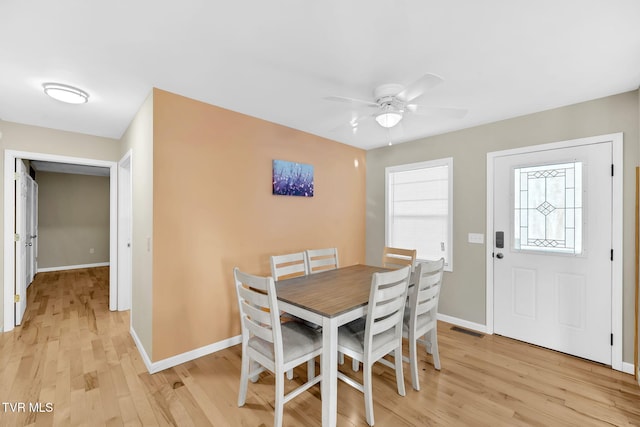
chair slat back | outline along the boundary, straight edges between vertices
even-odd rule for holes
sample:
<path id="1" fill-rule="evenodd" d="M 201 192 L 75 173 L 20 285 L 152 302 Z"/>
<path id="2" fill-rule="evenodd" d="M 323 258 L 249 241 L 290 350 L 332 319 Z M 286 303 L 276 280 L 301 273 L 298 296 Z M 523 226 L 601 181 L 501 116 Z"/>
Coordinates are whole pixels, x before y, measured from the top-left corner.
<path id="1" fill-rule="evenodd" d="M 325 249 L 306 250 L 305 255 L 307 263 L 308 273 L 313 274 L 320 272 L 339 268 L 338 255 L 337 248 L 329 248 Z"/>
<path id="2" fill-rule="evenodd" d="M 377 336 L 390 330 L 395 328 L 395 337 L 401 340 L 402 330 L 402 321 L 411 271 L 409 265 L 399 269 L 387 272 L 373 274 L 365 331 L 364 349 L 366 353 L 370 352 L 372 348 L 376 348 L 375 341 Z"/>
<path id="3" fill-rule="evenodd" d="M 415 322 L 417 317 L 430 312 L 433 319 L 436 319 L 439 296 L 442 282 L 444 265 L 444 258 L 439 259 L 441 260 L 421 262 L 416 266 L 414 277 L 415 277 L 415 288 L 411 294 L 409 299 L 410 313 L 410 322 Z"/>
<path id="4" fill-rule="evenodd" d="M 416 249 L 406 249 L 390 247 L 385 247 L 383 251 L 382 263 L 382 267 L 395 269 L 403 267 L 409 265 L 413 269 L 415 263 L 416 257 Z"/>
<path id="5" fill-rule="evenodd" d="M 271 275 L 275 281 L 291 278 L 307 275 L 308 274 L 308 270 L 304 252 L 298 252 L 289 254 L 271 256 Z"/>
<path id="6" fill-rule="evenodd" d="M 236 267 L 234 271 L 234 275 L 236 290 L 240 312 L 243 340 L 249 340 L 252 336 L 256 336 L 266 341 L 274 344 L 274 353 L 278 355 L 281 344 L 281 329 L 274 282 L 272 278 L 256 276 L 242 272 Z"/>

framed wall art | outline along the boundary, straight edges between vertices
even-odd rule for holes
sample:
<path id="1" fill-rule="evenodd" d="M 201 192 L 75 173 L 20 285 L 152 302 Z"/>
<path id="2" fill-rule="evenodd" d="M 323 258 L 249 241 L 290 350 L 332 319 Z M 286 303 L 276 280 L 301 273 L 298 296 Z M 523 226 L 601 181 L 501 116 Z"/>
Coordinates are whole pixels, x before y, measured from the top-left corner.
<path id="1" fill-rule="evenodd" d="M 273 190 L 273 195 L 283 195 L 309 197 L 314 197 L 314 169 L 313 165 L 281 160 L 273 160 L 272 176 Z"/>

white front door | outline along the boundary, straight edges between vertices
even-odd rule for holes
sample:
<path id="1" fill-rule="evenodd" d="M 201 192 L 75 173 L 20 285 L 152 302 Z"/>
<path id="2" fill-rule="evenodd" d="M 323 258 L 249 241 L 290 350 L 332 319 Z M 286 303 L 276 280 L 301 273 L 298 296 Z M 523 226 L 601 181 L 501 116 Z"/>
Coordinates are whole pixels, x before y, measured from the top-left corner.
<path id="1" fill-rule="evenodd" d="M 494 157 L 494 256 L 493 260 L 494 294 L 494 332 L 506 336 L 606 364 L 611 364 L 612 310 L 612 142 L 603 142 L 581 146 Z"/>

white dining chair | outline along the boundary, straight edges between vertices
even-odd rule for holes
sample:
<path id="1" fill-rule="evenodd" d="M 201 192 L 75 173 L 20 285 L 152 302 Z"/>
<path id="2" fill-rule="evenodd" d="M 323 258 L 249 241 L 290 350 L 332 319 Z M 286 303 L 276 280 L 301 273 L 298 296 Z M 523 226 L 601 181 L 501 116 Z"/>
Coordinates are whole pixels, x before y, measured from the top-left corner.
<path id="1" fill-rule="evenodd" d="M 309 273 L 304 252 L 296 252 L 298 253 L 293 253 L 281 255 L 275 255 L 270 257 L 271 271 L 271 275 L 275 281 L 307 275 Z"/>
<path id="2" fill-rule="evenodd" d="M 271 275 L 275 281 L 304 276 L 309 273 L 305 252 L 298 252 L 287 254 L 270 256 Z M 286 321 L 295 321 L 306 324 L 308 326 L 320 330 L 320 325 L 314 325 L 288 313 L 282 313 Z M 315 361 L 309 361 L 308 366 L 309 370 L 313 371 L 315 368 Z M 293 377 L 293 370 L 287 371 L 287 378 L 291 380 Z"/>
<path id="3" fill-rule="evenodd" d="M 445 260 L 442 258 L 436 261 L 418 262 L 413 276 L 415 285 L 409 290 L 409 303 L 408 308 L 405 312 L 403 322 L 403 336 L 409 340 L 409 360 L 412 377 L 412 385 L 415 390 L 419 390 L 417 347 L 418 343 L 424 344 L 428 354 L 432 354 L 435 370 L 441 370 L 437 337 L 437 310 L 442 281 Z"/>
<path id="4" fill-rule="evenodd" d="M 282 423 L 284 404 L 319 382 L 321 377 L 309 371 L 307 381 L 285 395 L 284 390 L 284 376 L 285 372 L 320 355 L 322 350 L 322 335 L 299 322 L 290 322 L 282 324 L 280 320 L 274 281 L 271 277 L 260 277 L 241 272 L 236 266 L 234 270 L 235 285 L 241 318 L 242 336 L 242 354 L 240 386 L 237 406 L 244 407 L 249 379 L 257 379 L 258 375 L 266 369 L 273 373 L 275 377 L 274 427 L 280 427 Z M 251 370 L 255 362 L 259 365 L 257 369 Z"/>
<path id="5" fill-rule="evenodd" d="M 361 318 L 342 326 L 338 330 L 338 350 L 348 356 L 363 363 L 363 383 L 361 384 L 339 371 L 338 378 L 355 388 L 364 393 L 366 420 L 369 425 L 374 426 L 374 419 L 372 389 L 372 365 L 378 361 L 395 369 L 398 394 L 405 396 L 402 355 L 402 332 L 403 318 L 411 270 L 409 265 L 399 269 L 387 272 L 374 273 L 369 298 L 366 319 Z M 394 352 L 395 362 L 394 365 L 382 358 L 390 352 Z"/>
<path id="6" fill-rule="evenodd" d="M 391 247 L 384 247 L 383 251 L 382 262 L 382 266 L 386 268 L 390 268 L 394 269 L 403 267 L 407 265 L 411 266 L 412 270 L 413 270 L 415 264 L 416 258 L 417 253 L 415 249 L 407 249 Z"/>
<path id="7" fill-rule="evenodd" d="M 309 274 L 313 274 L 325 271 L 339 268 L 338 253 L 337 248 L 328 248 L 322 249 L 305 250 L 305 257 Z"/>
<path id="8" fill-rule="evenodd" d="M 309 274 L 313 274 L 325 271 L 327 271 L 339 268 L 338 252 L 337 248 L 327 248 L 325 249 L 314 249 L 305 251 L 305 258 Z M 339 363 L 344 365 L 344 355 L 339 352 Z M 354 364 L 358 362 L 354 362 Z"/>
<path id="9" fill-rule="evenodd" d="M 417 254 L 416 249 L 406 249 L 386 246 L 383 250 L 382 265 L 384 268 L 397 269 L 406 266 L 410 266 L 412 271 L 413 271 Z M 355 358 L 352 362 L 352 370 L 357 372 L 359 369 L 359 362 Z"/>

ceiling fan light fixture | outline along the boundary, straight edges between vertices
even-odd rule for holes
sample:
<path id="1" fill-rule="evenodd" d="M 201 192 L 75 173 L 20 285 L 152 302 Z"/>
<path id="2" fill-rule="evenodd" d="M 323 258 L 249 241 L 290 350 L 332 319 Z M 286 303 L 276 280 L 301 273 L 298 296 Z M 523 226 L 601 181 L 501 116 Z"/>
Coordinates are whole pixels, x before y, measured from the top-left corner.
<path id="1" fill-rule="evenodd" d="M 44 83 L 43 88 L 45 93 L 52 98 L 62 102 L 73 104 L 82 104 L 88 102 L 89 94 L 81 89 L 68 85 L 56 83 Z"/>
<path id="2" fill-rule="evenodd" d="M 375 116 L 376 122 L 381 126 L 385 128 L 391 128 L 397 125 L 403 117 L 401 113 L 393 111 L 385 111 Z"/>

